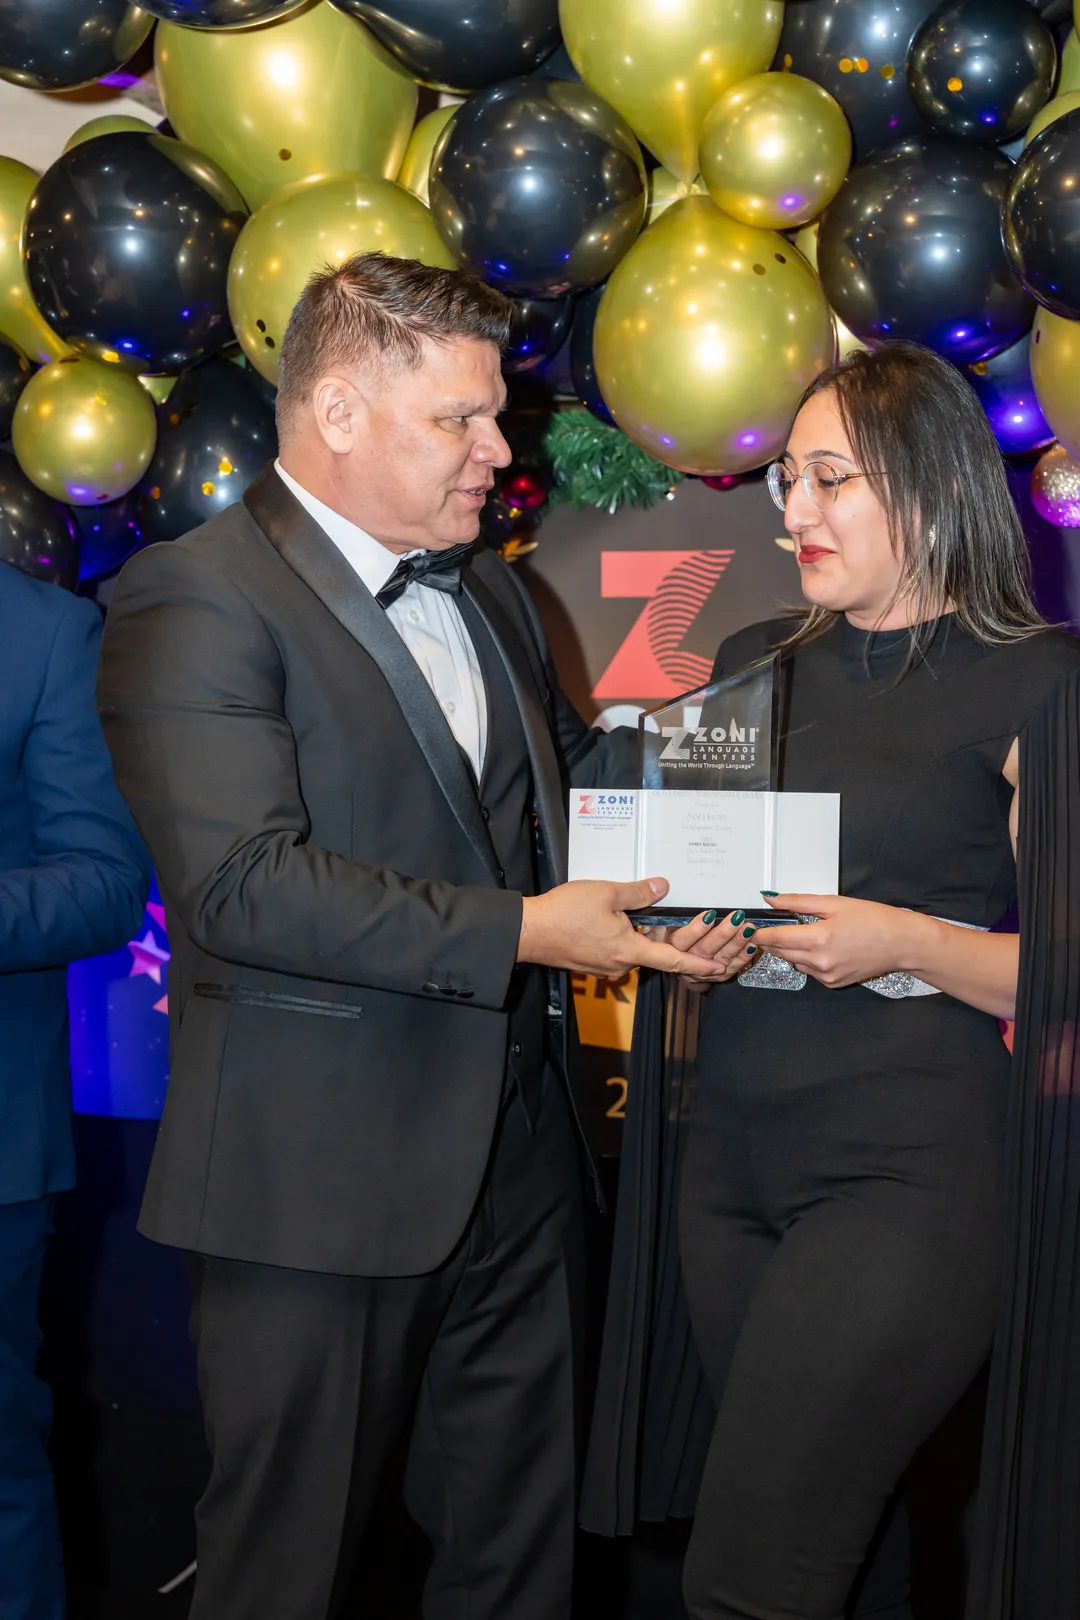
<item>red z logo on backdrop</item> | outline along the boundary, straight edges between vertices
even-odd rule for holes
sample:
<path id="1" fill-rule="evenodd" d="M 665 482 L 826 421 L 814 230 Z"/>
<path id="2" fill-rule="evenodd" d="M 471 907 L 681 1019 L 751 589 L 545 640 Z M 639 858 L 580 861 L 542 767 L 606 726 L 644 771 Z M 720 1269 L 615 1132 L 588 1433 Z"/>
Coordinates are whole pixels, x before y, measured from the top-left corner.
<path id="1" fill-rule="evenodd" d="M 647 599 L 647 603 L 591 694 L 598 699 L 659 699 L 676 696 L 706 682 L 711 674 L 712 660 L 681 649 L 684 638 L 734 554 L 734 550 L 665 551 L 606 551 L 601 553 L 601 597 Z"/>

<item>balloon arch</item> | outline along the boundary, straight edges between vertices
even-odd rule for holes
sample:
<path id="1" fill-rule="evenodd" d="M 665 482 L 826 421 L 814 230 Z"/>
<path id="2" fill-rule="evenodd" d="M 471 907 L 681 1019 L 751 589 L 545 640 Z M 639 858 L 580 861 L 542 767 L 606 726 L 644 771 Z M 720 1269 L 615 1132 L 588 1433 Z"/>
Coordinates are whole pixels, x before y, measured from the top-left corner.
<path id="1" fill-rule="evenodd" d="M 1034 457 L 1038 507 L 1057 522 L 1080 527 L 1080 47 L 1069 0 L 735 0 L 674 8 L 661 0 L 147 0 L 1 0 L 0 75 L 33 95 L 107 80 L 133 58 L 152 68 L 166 118 L 158 128 L 124 115 L 90 119 L 42 174 L 0 155 L 0 441 L 0 557 L 66 585 L 112 572 L 142 543 L 173 538 L 236 498 L 274 449 L 273 398 L 280 339 L 297 294 L 314 268 L 371 248 L 472 270 L 516 301 L 506 365 L 523 408 L 519 456 L 487 513 L 488 533 L 513 555 L 549 497 L 648 503 L 691 474 L 722 488 L 764 466 L 781 446 L 796 399 L 837 353 L 901 337 L 922 341 L 966 371 L 1006 456 Z"/>

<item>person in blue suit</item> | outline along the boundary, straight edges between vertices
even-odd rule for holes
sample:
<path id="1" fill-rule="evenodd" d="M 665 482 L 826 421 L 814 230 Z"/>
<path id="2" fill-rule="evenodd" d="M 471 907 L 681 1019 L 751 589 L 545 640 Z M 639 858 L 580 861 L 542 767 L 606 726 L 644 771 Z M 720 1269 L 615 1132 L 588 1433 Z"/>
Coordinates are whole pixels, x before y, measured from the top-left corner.
<path id="1" fill-rule="evenodd" d="M 46 1450 L 51 1420 L 50 1393 L 36 1375 L 38 1298 L 53 1195 L 74 1186 L 75 1172 L 71 1115 L 66 978 L 67 963 L 118 948 L 134 935 L 141 919 L 150 877 L 148 856 L 115 784 L 93 699 L 102 620 L 96 606 L 0 563 L 0 1615 L 5 1620 L 61 1620 L 64 1610 L 63 1576 L 53 1485 Z"/>

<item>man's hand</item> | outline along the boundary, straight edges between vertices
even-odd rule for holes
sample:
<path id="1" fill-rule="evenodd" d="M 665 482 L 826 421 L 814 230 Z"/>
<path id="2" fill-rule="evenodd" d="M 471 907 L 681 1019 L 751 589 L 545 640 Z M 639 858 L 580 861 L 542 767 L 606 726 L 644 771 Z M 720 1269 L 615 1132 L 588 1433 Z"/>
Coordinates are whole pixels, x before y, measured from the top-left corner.
<path id="1" fill-rule="evenodd" d="M 604 978 L 620 978 L 632 968 L 644 967 L 710 982 L 725 975 L 711 960 L 649 939 L 635 929 L 626 912 L 656 904 L 667 892 L 670 884 L 661 877 L 628 884 L 575 880 L 537 897 L 524 897 L 517 959 Z"/>

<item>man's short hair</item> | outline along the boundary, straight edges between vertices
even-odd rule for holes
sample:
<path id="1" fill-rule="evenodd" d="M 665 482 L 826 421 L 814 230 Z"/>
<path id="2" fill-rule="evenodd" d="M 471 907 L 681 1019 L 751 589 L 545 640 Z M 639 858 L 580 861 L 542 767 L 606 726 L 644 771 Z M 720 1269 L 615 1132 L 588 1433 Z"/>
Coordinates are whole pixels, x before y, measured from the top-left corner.
<path id="1" fill-rule="evenodd" d="M 280 349 L 276 411 L 279 435 L 299 416 L 319 378 L 339 367 L 363 366 L 388 374 L 420 365 L 426 342 L 443 343 L 462 337 L 489 341 L 501 349 L 507 345 L 513 301 L 465 271 L 431 267 L 413 260 L 369 252 L 355 255 L 336 267 L 329 266 L 311 277 L 292 312 Z"/>

